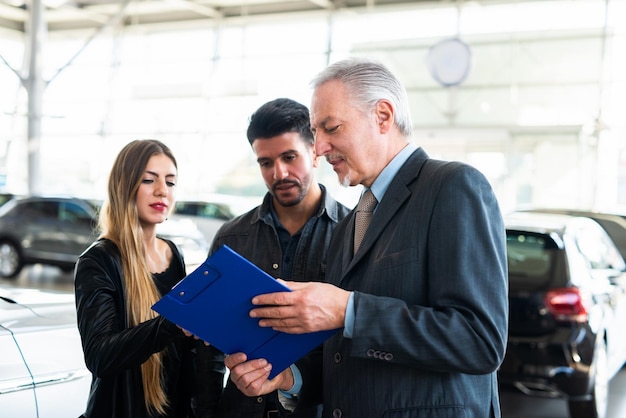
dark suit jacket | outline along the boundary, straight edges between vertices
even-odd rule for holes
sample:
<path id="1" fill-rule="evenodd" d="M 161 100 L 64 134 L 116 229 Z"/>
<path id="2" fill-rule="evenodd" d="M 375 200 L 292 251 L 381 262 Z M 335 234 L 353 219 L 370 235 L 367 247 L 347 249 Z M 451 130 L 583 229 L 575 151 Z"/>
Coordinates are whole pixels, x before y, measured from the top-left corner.
<path id="1" fill-rule="evenodd" d="M 336 227 L 328 252 L 328 281 L 345 289 L 355 290 L 355 318 L 353 339 L 344 338 L 340 331 L 324 344 L 324 417 L 362 418 L 379 417 L 448 417 L 452 418 L 500 416 L 496 371 L 504 356 L 507 337 L 508 309 L 505 230 L 496 198 L 488 182 L 480 172 L 463 163 L 431 160 L 422 149 L 417 149 L 398 172 L 378 206 L 358 253 L 352 257 L 354 216 L 350 215 Z"/>

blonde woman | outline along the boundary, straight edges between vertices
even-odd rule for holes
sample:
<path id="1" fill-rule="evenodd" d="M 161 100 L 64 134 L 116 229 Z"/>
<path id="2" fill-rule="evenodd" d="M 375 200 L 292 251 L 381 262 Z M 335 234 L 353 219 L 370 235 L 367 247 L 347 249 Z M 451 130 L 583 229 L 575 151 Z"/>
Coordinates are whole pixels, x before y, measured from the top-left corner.
<path id="1" fill-rule="evenodd" d="M 223 384 L 223 355 L 216 350 L 188 337 L 174 324 L 152 311 L 151 306 L 186 274 L 182 254 L 172 242 L 156 236 L 156 225 L 166 220 L 175 203 L 177 175 L 177 163 L 169 148 L 158 140 L 133 140 L 120 151 L 110 173 L 107 196 L 100 214 L 100 238 L 80 256 L 75 269 L 75 290 L 78 322 L 86 364 L 93 376 L 91 390 L 84 418 L 102 418 L 210 417 L 220 397 Z M 203 355 L 201 364 L 195 356 L 199 350 L 210 351 L 210 356 Z"/>

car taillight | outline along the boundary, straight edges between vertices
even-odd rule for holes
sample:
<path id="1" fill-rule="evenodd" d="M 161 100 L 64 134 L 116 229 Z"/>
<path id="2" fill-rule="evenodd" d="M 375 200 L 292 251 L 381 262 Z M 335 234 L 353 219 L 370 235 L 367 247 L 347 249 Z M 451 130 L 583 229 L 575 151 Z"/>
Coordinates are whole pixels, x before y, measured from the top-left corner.
<path id="1" fill-rule="evenodd" d="M 572 321 L 582 323 L 587 321 L 587 310 L 585 306 L 584 301 L 579 289 L 575 288 L 561 288 L 559 289 L 553 289 L 547 292 L 545 298 L 545 304 L 556 320 L 563 321 Z"/>

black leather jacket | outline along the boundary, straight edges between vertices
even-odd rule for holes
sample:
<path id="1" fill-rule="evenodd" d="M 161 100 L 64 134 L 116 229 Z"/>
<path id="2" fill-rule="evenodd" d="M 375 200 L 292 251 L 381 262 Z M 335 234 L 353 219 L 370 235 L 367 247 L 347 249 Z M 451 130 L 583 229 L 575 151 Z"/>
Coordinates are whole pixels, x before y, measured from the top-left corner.
<path id="1" fill-rule="evenodd" d="M 211 417 L 222 392 L 224 371 L 223 356 L 220 352 L 184 335 L 176 325 L 160 316 L 133 327 L 128 327 L 120 253 L 114 243 L 105 239 L 97 241 L 80 256 L 75 269 L 75 291 L 78 323 L 86 364 L 93 377 L 85 418 L 153 418 L 145 409 L 140 366 L 151 354 L 165 350 L 164 363 L 165 390 L 170 404 L 166 417 Z M 173 242 L 167 241 L 175 255 L 170 268 L 178 269 L 179 274 L 169 275 L 168 283 L 159 283 L 169 289 L 185 275 L 183 257 Z M 199 405 L 194 395 L 201 389 L 204 395 Z M 201 364 L 197 363 L 197 350 L 204 350 Z"/>

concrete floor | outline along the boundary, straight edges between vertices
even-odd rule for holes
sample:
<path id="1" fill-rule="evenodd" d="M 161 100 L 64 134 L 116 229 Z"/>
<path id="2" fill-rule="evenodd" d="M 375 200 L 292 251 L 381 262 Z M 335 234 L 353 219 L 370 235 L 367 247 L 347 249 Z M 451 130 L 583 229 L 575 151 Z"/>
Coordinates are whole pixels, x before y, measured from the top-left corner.
<path id="1" fill-rule="evenodd" d="M 564 400 L 554 399 L 545 399 L 531 398 L 520 393 L 516 392 L 503 391 L 501 394 L 502 418 L 568 418 L 567 404 Z M 626 418 L 626 368 L 622 368 L 622 370 L 611 380 L 609 390 L 609 404 L 606 418 Z"/>
<path id="2" fill-rule="evenodd" d="M 555 399 L 545 399 L 531 398 L 514 391 L 503 391 L 501 395 L 502 413 L 503 418 L 568 418 L 566 401 Z M 53 267 L 37 265 L 25 268 L 15 280 L 0 279 L 0 285 L 7 285 L 45 289 L 67 292 L 73 292 L 73 281 L 72 274 L 64 273 Z M 626 366 L 612 380 L 610 386 L 610 394 L 607 418 L 626 418 Z"/>

